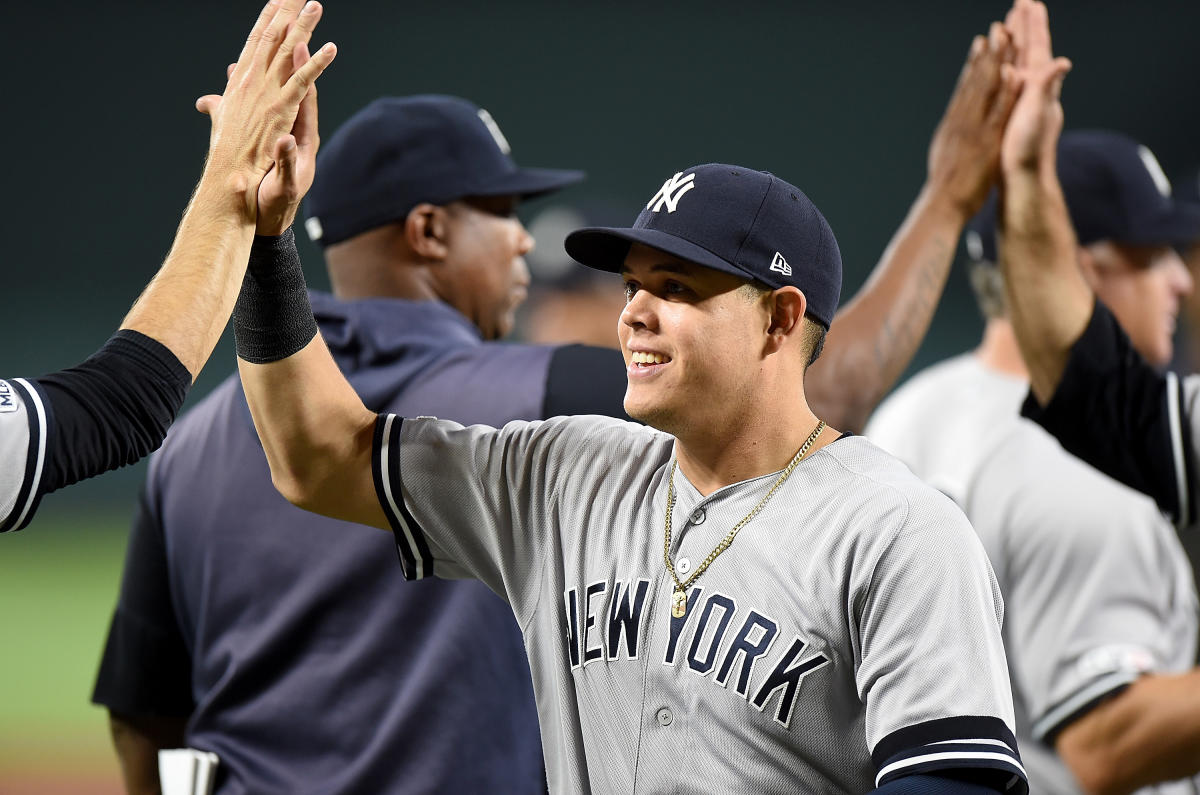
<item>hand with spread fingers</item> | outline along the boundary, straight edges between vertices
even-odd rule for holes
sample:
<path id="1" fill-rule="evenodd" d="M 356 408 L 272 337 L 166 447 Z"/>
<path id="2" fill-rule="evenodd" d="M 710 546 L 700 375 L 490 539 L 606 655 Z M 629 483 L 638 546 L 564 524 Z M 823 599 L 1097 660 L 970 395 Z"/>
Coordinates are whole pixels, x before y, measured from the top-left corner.
<path id="1" fill-rule="evenodd" d="M 322 6 L 314 0 L 272 0 L 263 10 L 236 63 L 230 67 L 224 95 L 207 95 L 197 100 L 197 108 L 212 118 L 208 168 L 226 173 L 233 184 L 245 190 L 248 212 L 265 211 L 255 230 L 260 234 L 279 234 L 290 225 L 301 197 L 312 181 L 312 163 L 317 145 L 315 81 L 337 54 L 334 44 L 326 44 L 310 57 L 307 45 L 322 14 Z"/>

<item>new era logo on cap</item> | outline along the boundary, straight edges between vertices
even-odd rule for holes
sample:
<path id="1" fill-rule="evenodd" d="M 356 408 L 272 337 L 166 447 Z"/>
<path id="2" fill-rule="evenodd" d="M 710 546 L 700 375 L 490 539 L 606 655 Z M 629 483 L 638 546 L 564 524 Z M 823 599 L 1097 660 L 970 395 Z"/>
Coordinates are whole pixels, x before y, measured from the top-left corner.
<path id="1" fill-rule="evenodd" d="M 781 253 L 776 252 L 769 267 L 769 270 L 777 272 L 787 276 L 791 276 L 793 272 L 791 267 Z"/>
<path id="2" fill-rule="evenodd" d="M 654 194 L 645 208 L 654 212 L 660 212 L 665 205 L 668 213 L 674 213 L 682 196 L 695 187 L 694 180 L 696 174 L 690 173 L 685 176 L 681 172 L 677 172 L 669 179 L 665 181 L 660 189 Z"/>

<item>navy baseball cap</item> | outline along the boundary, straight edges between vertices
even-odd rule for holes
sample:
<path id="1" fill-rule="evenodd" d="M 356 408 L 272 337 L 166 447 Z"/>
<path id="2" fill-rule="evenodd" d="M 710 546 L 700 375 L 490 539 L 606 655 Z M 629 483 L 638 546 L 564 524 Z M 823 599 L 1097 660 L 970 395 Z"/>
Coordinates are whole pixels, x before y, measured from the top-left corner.
<path id="1" fill-rule="evenodd" d="M 1150 150 L 1127 136 L 1110 131 L 1072 131 L 1062 134 L 1058 145 L 1057 170 L 1072 223 L 1080 245 L 1106 240 L 1133 245 L 1182 245 L 1200 239 L 1200 207 L 1173 199 L 1170 183 Z M 968 254 L 974 260 L 995 263 L 997 254 L 995 235 L 997 197 L 994 191 L 981 210 L 968 224 L 965 237 Z"/>
<path id="2" fill-rule="evenodd" d="M 581 171 L 520 167 L 514 162 L 508 142 L 489 113 L 463 98 L 440 95 L 379 98 L 352 116 L 324 143 L 318 156 L 315 177 L 305 205 L 306 229 L 311 239 L 325 247 L 368 230 L 406 217 L 413 207 L 424 202 L 440 205 L 468 197 L 515 195 L 527 198 L 551 192 L 584 179 Z"/>
<path id="3" fill-rule="evenodd" d="M 773 289 L 792 285 L 802 290 L 807 298 L 807 314 L 828 327 L 836 310 L 841 290 L 842 266 L 839 248 L 827 221 L 802 191 L 769 173 L 725 164 L 704 164 L 680 171 L 664 182 L 630 228 L 591 227 L 575 231 L 566 238 L 565 249 L 577 262 L 601 270 L 619 272 L 633 242 L 641 243 L 687 261 L 761 283 Z"/>

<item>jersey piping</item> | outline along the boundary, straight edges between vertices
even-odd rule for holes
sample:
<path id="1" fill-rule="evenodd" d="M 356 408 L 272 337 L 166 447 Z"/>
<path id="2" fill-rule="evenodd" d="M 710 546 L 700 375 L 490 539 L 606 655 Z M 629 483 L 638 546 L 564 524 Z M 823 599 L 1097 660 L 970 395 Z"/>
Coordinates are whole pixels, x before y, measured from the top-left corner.
<path id="1" fill-rule="evenodd" d="M 398 455 L 403 419 L 390 414 L 377 419 L 374 437 L 373 473 L 377 495 L 384 509 L 394 534 L 404 576 L 407 580 L 419 580 L 433 575 L 433 559 L 420 527 L 404 505 L 403 496 L 394 493 L 392 484 L 400 485 L 400 459 Z"/>
<path id="2" fill-rule="evenodd" d="M 18 378 L 8 382 L 16 387 L 29 413 L 29 439 L 25 468 L 26 476 L 19 491 L 11 514 L 0 521 L 0 532 L 22 529 L 29 521 L 39 496 L 39 489 L 45 462 L 47 431 L 46 409 L 36 389 L 27 380 Z"/>
<path id="3" fill-rule="evenodd" d="M 1191 509 L 1184 455 L 1182 425 L 1180 407 L 1180 387 L 1178 378 L 1174 372 L 1167 372 L 1167 395 L 1169 427 L 1179 505 L 1179 512 L 1176 521 L 1177 528 L 1185 528 L 1191 524 Z"/>
<path id="4" fill-rule="evenodd" d="M 1049 743 L 1059 731 L 1101 699 L 1127 686 L 1137 679 L 1141 674 L 1137 671 L 1127 670 L 1112 673 L 1092 682 L 1048 709 L 1043 717 L 1032 725 L 1031 734 L 1036 740 Z"/>

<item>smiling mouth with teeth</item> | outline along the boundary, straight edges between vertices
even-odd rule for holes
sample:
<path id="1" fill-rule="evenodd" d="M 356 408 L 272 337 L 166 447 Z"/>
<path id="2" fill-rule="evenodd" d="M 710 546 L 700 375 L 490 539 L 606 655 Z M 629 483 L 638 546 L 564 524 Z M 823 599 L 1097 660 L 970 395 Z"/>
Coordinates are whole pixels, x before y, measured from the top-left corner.
<path id="1" fill-rule="evenodd" d="M 631 352 L 631 362 L 636 365 L 641 366 L 647 366 L 657 364 L 662 364 L 670 361 L 670 357 L 655 353 L 637 352 Z"/>

